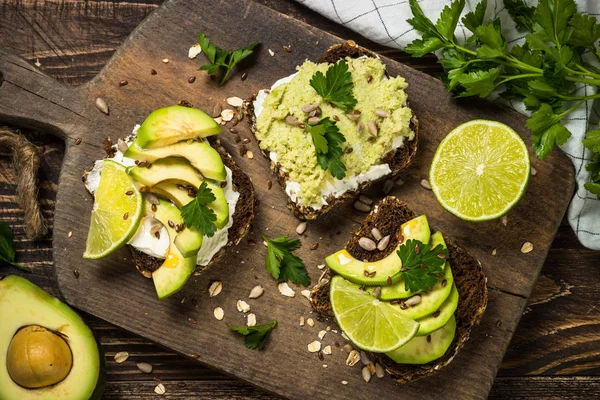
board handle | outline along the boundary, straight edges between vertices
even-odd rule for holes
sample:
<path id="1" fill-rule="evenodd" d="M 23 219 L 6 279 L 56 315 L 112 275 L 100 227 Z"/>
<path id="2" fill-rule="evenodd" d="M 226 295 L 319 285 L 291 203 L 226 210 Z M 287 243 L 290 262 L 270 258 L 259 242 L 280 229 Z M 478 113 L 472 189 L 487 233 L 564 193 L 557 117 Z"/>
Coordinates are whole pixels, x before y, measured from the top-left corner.
<path id="1" fill-rule="evenodd" d="M 83 125 L 87 125 L 88 120 L 85 116 L 85 101 L 82 95 L 82 91 L 75 87 L 69 87 L 61 84 L 54 79 L 46 75 L 24 60 L 0 49 L 0 124 L 9 124 L 24 128 L 29 128 L 53 134 L 67 140 L 71 137 L 73 133 Z"/>

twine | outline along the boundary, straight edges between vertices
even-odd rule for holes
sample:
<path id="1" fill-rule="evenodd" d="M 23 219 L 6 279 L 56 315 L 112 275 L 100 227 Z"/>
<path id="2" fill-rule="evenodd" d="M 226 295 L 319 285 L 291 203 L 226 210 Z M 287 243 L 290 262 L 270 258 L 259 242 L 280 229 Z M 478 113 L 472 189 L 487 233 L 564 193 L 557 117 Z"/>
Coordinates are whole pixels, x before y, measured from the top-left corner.
<path id="1" fill-rule="evenodd" d="M 48 233 L 48 229 L 46 221 L 42 215 L 38 201 L 37 173 L 40 162 L 40 153 L 39 148 L 29 141 L 24 136 L 5 127 L 0 127 L 0 147 L 6 147 L 12 154 L 12 162 L 18 173 L 17 188 L 16 193 L 18 202 L 24 210 L 27 236 L 32 239 L 40 239 Z"/>

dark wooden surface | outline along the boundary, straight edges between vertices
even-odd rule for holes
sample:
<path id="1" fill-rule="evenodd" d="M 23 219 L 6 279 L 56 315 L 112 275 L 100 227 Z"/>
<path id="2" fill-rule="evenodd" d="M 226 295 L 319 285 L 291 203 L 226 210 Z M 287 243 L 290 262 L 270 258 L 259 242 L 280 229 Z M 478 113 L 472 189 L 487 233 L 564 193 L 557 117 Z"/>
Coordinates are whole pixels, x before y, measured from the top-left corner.
<path id="1" fill-rule="evenodd" d="M 599 275 L 595 267 L 600 257 L 595 253 L 581 248 L 567 225 L 563 224 L 556 239 L 525 316 L 516 332 L 514 340 L 492 392 L 492 397 L 521 398 L 544 397 L 588 398 L 598 387 L 598 336 L 594 334 L 600 319 L 597 308 Z M 130 31 L 155 5 L 138 3 L 70 2 L 37 2 L 35 7 L 29 2 L 0 4 L 0 45 L 34 62 L 39 58 L 43 70 L 67 83 L 78 84 L 91 78 Z M 117 365 L 110 362 L 115 351 L 126 350 L 132 354 L 132 360 L 149 361 L 155 365 L 154 375 L 163 379 L 169 393 L 180 398 L 260 398 L 262 392 L 208 370 L 90 317 L 91 324 L 100 337 L 109 360 L 109 382 L 106 398 L 145 398 L 151 396 L 155 382 L 137 372 L 133 362 Z M 52 279 L 50 241 L 33 244 L 24 240 L 20 242 L 18 258 L 35 268 L 34 282 L 56 293 L 56 287 Z M 46 150 L 43 168 L 42 193 L 45 211 L 52 216 L 59 167 L 63 152 L 60 142 L 37 136 Z M 14 202 L 14 176 L 5 158 L 1 167 L 2 218 L 8 220 L 15 228 L 19 239 L 23 239 L 22 213 Z M 354 37 L 342 29 L 294 4 L 281 1 L 269 1 L 271 6 L 345 37 Z M 382 51 L 380 47 L 361 41 L 365 45 L 402 61 L 410 60 L 396 51 Z M 421 60 L 418 66 L 430 72 L 438 70 L 431 60 L 425 65 Z"/>

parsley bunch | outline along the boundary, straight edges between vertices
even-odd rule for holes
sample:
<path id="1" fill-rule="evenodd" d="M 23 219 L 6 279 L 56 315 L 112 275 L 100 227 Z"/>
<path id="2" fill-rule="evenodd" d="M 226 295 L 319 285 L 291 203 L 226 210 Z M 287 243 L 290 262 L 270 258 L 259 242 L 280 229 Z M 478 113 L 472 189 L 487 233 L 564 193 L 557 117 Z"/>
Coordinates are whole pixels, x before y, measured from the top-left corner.
<path id="1" fill-rule="evenodd" d="M 215 45 L 206 37 L 204 33 L 199 33 L 198 42 L 203 52 L 208 59 L 210 63 L 200 67 L 200 70 L 206 70 L 209 75 L 216 75 L 222 67 L 226 70 L 220 82 L 220 86 L 222 86 L 228 78 L 235 65 L 242 61 L 253 53 L 253 49 L 258 45 L 258 42 L 254 42 L 244 48 L 242 48 L 232 51 L 225 50 Z"/>
<path id="2" fill-rule="evenodd" d="M 402 262 L 402 269 L 399 273 L 404 275 L 405 289 L 414 292 L 418 292 L 427 290 L 438 282 L 438 276 L 444 274 L 444 265 L 449 254 L 447 250 L 440 243 L 433 249 L 431 244 L 425 244 L 418 240 L 410 239 L 398 248 L 397 253 Z"/>
<path id="3" fill-rule="evenodd" d="M 457 42 L 454 32 L 465 5 L 465 0 L 456 0 L 444 8 L 439 18 L 435 24 L 425 16 L 416 0 L 409 0 L 413 18 L 407 21 L 423 36 L 407 46 L 404 50 L 418 58 L 428 53 L 441 50 L 440 64 L 448 71 L 443 80 L 448 90 L 458 97 L 478 96 L 486 97 L 497 88 L 505 89 L 499 96 L 506 98 L 522 100 L 527 108 L 533 112 L 526 125 L 532 132 L 533 149 L 540 159 L 545 159 L 556 145 L 565 144 L 572 133 L 562 124 L 562 120 L 588 100 L 600 98 L 600 94 L 585 96 L 574 95 L 576 82 L 600 86 L 600 68 L 585 61 L 581 56 L 588 51 L 600 62 L 600 51 L 596 43 L 600 37 L 600 26 L 595 17 L 578 12 L 574 0 L 539 0 L 537 6 L 531 8 L 522 0 L 504 0 L 504 4 L 519 30 L 525 31 L 526 43 L 509 48 L 499 19 L 485 20 L 487 0 L 482 0 L 473 12 L 466 14 L 461 21 L 474 35 L 463 45 Z M 595 130 L 587 133 L 583 144 L 595 153 L 593 162 L 586 166 L 592 174 L 592 181 L 585 184 L 586 189 L 600 197 L 600 130 Z"/>

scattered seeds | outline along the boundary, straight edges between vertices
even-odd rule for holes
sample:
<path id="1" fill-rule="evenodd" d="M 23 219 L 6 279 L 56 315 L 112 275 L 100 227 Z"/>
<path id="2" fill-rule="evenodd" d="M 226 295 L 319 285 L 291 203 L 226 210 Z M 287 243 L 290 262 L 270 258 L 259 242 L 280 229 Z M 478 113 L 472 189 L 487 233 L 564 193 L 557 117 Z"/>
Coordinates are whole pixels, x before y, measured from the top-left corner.
<path id="1" fill-rule="evenodd" d="M 315 323 L 313 319 L 312 318 L 308 318 L 306 321 L 306 324 L 310 327 L 314 327 Z"/>
<path id="2" fill-rule="evenodd" d="M 221 116 L 222 120 L 228 122 L 232 120 L 235 115 L 235 113 L 233 110 L 229 109 L 224 109 L 223 111 L 222 109 Z"/>
<path id="3" fill-rule="evenodd" d="M 129 357 L 129 353 L 125 351 L 121 351 L 123 352 L 119 352 L 114 355 L 114 361 L 119 364 L 125 362 Z"/>
<path id="4" fill-rule="evenodd" d="M 79 279 L 80 275 L 80 273 L 78 269 L 73 269 L 73 271 L 72 271 L 75 278 L 78 279 Z"/>
<path id="5" fill-rule="evenodd" d="M 249 150 L 246 153 L 247 158 L 252 159 L 254 158 L 253 152 Z"/>
<path id="6" fill-rule="evenodd" d="M 360 357 L 362 364 L 366 366 L 372 362 L 370 358 L 366 352 L 362 350 L 360 352 Z"/>
<path id="7" fill-rule="evenodd" d="M 373 203 L 373 200 L 367 196 L 361 194 L 358 199 L 360 201 L 365 204 L 370 205 Z"/>
<path id="8" fill-rule="evenodd" d="M 190 83 L 190 84 L 195 82 L 196 78 L 195 76 L 190 76 L 188 79 L 188 83 Z"/>
<path id="9" fill-rule="evenodd" d="M 372 228 L 371 233 L 372 235 L 376 241 L 380 241 L 383 237 L 383 236 L 380 231 L 376 228 Z"/>
<path id="10" fill-rule="evenodd" d="M 324 264 L 320 264 L 316 267 L 320 270 L 321 270 L 325 268 L 327 266 Z"/>
<path id="11" fill-rule="evenodd" d="M 314 243 L 310 246 L 310 250 L 314 250 L 313 251 L 317 249 L 318 249 L 319 245 L 319 244 L 320 243 L 316 242 Z"/>
<path id="12" fill-rule="evenodd" d="M 377 363 L 375 365 L 375 373 L 378 378 L 383 378 L 385 375 L 385 371 L 381 364 Z"/>
<path id="13" fill-rule="evenodd" d="M 236 304 L 238 311 L 246 313 L 250 311 L 250 307 L 249 304 L 242 300 L 238 300 Z"/>
<path id="14" fill-rule="evenodd" d="M 69 239 L 70 238 L 71 238 L 73 234 L 72 231 L 69 231 L 67 235 Z"/>
<path id="15" fill-rule="evenodd" d="M 137 363 L 136 365 L 138 369 L 142 372 L 147 374 L 151 373 L 153 369 L 152 365 L 148 363 L 143 362 L 141 363 Z"/>
<path id="16" fill-rule="evenodd" d="M 282 46 L 284 51 L 288 53 L 291 53 L 291 47 L 286 45 L 285 45 L 283 46 Z"/>
<path id="17" fill-rule="evenodd" d="M 385 195 L 389 194 L 392 190 L 394 186 L 394 181 L 389 179 L 384 182 L 382 190 Z"/>
<path id="18" fill-rule="evenodd" d="M 214 297 L 218 295 L 222 290 L 222 286 L 223 286 L 221 281 L 213 281 L 209 287 L 208 292 L 210 297 Z"/>
<path id="19" fill-rule="evenodd" d="M 229 105 L 233 107 L 242 107 L 243 103 L 243 101 L 241 98 L 237 97 L 230 97 L 226 100 Z"/>
<path id="20" fill-rule="evenodd" d="M 358 200 L 354 202 L 354 208 L 359 211 L 367 213 L 371 211 L 371 207 L 368 205 Z"/>
<path id="21" fill-rule="evenodd" d="M 109 115 L 109 109 L 107 104 L 103 98 L 98 97 L 95 102 L 96 107 L 103 113 L 107 115 Z"/>
<path id="22" fill-rule="evenodd" d="M 243 74 L 242 72 L 241 79 L 243 81 L 245 81 L 247 79 L 248 75 L 247 71 L 246 73 L 245 71 Z"/>
<path id="23" fill-rule="evenodd" d="M 372 375 L 375 374 L 376 370 L 375 364 L 372 362 L 370 363 L 366 366 L 369 370 Z"/>
<path id="24" fill-rule="evenodd" d="M 287 115 L 285 119 L 285 123 L 289 125 L 296 126 L 300 123 L 299 122 L 297 118 L 291 115 Z"/>
<path id="25" fill-rule="evenodd" d="M 341 381 L 342 385 L 347 385 L 348 383 L 348 381 L 344 380 Z"/>
<path id="26" fill-rule="evenodd" d="M 165 386 L 161 383 L 160 383 L 154 388 L 154 392 L 160 395 L 162 395 L 166 393 L 166 391 Z"/>
<path id="27" fill-rule="evenodd" d="M 416 295 L 407 299 L 404 303 L 405 305 L 409 306 L 413 306 L 418 305 L 421 301 L 421 297 L 420 295 Z"/>
<path id="28" fill-rule="evenodd" d="M 497 253 L 497 249 L 494 248 L 491 253 L 494 257 Z"/>
<path id="29" fill-rule="evenodd" d="M 313 353 L 317 352 L 321 350 L 321 342 L 315 340 L 308 345 L 308 351 L 312 353 Z"/>
<path id="30" fill-rule="evenodd" d="M 82 139 L 83 138 L 79 137 L 75 140 L 75 145 L 80 145 L 82 143 Z"/>
<path id="31" fill-rule="evenodd" d="M 151 75 L 157 75 L 157 71 L 153 69 L 151 69 Z"/>
<path id="32" fill-rule="evenodd" d="M 320 118 L 316 116 L 312 116 L 314 117 L 310 117 L 307 122 L 308 122 L 309 125 L 315 125 L 319 123 L 320 122 Z"/>
<path id="33" fill-rule="evenodd" d="M 202 51 L 201 46 L 197 43 L 190 47 L 188 51 L 188 58 L 193 59 L 197 57 Z"/>
<path id="34" fill-rule="evenodd" d="M 349 343 L 348 343 L 343 346 L 343 350 L 347 353 L 349 353 L 353 351 L 354 350 L 353 346 Z"/>
<path id="35" fill-rule="evenodd" d="M 280 292 L 283 296 L 290 297 L 295 297 L 295 293 L 293 289 L 289 286 L 287 282 L 283 282 L 278 285 L 278 288 Z"/>
<path id="36" fill-rule="evenodd" d="M 378 134 L 379 130 L 379 129 L 376 123 L 372 121 L 369 121 L 367 125 L 368 127 L 368 129 L 371 134 L 376 136 Z"/>
<path id="37" fill-rule="evenodd" d="M 355 350 L 352 350 L 349 354 L 346 360 L 346 365 L 351 367 L 355 365 L 359 362 L 361 358 L 359 353 Z"/>
<path id="38" fill-rule="evenodd" d="M 252 288 L 248 297 L 251 299 L 255 299 L 260 297 L 264 293 L 264 289 L 262 286 L 258 285 Z"/>
<path id="39" fill-rule="evenodd" d="M 305 104 L 301 106 L 301 110 L 306 113 L 310 113 L 318 109 L 318 104 L 314 103 L 312 104 Z"/>
<path id="40" fill-rule="evenodd" d="M 223 320 L 224 316 L 224 310 L 220 307 L 216 307 L 213 312 L 215 318 L 220 321 L 221 320 Z"/>
<path id="41" fill-rule="evenodd" d="M 533 249 L 533 244 L 530 242 L 524 242 L 521 248 L 521 252 L 524 253 L 528 253 L 532 251 Z"/>
<path id="42" fill-rule="evenodd" d="M 508 219 L 506 215 L 504 215 L 501 219 L 501 223 L 505 226 L 507 226 Z"/>
<path id="43" fill-rule="evenodd" d="M 378 299 L 380 297 L 381 293 L 381 288 L 382 287 L 378 286 L 373 289 L 372 296 Z"/>
<path id="44" fill-rule="evenodd" d="M 129 216 L 129 212 L 125 212 L 123 216 L 123 219 L 126 220 L 127 220 Z"/>
<path id="45" fill-rule="evenodd" d="M 273 184 L 271 180 L 268 180 L 267 183 L 267 187 L 269 191 L 271 189 Z"/>
<path id="46" fill-rule="evenodd" d="M 296 228 L 296 232 L 298 235 L 302 235 L 306 230 L 307 226 L 307 222 L 305 221 L 303 221 L 298 224 Z"/>
<path id="47" fill-rule="evenodd" d="M 220 116 L 221 115 L 222 107 L 219 105 L 221 104 L 215 104 L 214 108 L 213 106 L 212 117 L 215 118 L 216 118 Z"/>
<path id="48" fill-rule="evenodd" d="M 168 64 L 169 63 L 169 59 L 168 58 L 164 58 L 163 60 L 162 58 L 162 61 L 164 64 Z"/>
<path id="49" fill-rule="evenodd" d="M 271 57 L 272 55 L 272 58 L 275 54 L 271 49 L 268 49 L 268 51 Z"/>
<path id="50" fill-rule="evenodd" d="M 214 118 L 215 122 L 218 124 L 222 125 L 223 123 L 222 117 L 221 116 L 217 116 L 219 117 Z"/>
<path id="51" fill-rule="evenodd" d="M 380 117 L 388 118 L 392 116 L 389 113 L 384 110 L 380 109 L 376 109 L 375 112 L 376 115 Z"/>
<path id="52" fill-rule="evenodd" d="M 422 179 L 421 182 L 421 186 L 426 189 L 429 190 L 431 190 L 431 186 L 429 181 L 426 179 Z"/>
<path id="53" fill-rule="evenodd" d="M 127 80 L 123 80 L 119 82 L 119 87 L 122 87 L 127 85 L 128 83 L 128 81 Z"/>
<path id="54" fill-rule="evenodd" d="M 305 324 L 305 320 L 304 316 L 301 316 L 299 322 L 300 326 L 304 326 Z"/>
<path id="55" fill-rule="evenodd" d="M 537 174 L 537 171 L 532 165 L 531 170 L 531 175 L 534 176 Z"/>
<path id="56" fill-rule="evenodd" d="M 364 380 L 364 381 L 368 383 L 370 381 L 371 377 L 372 376 L 370 371 L 368 367 L 363 367 L 362 372 L 362 376 Z"/>
<path id="57" fill-rule="evenodd" d="M 367 251 L 372 251 L 376 249 L 377 247 L 376 243 L 371 239 L 366 237 L 361 237 L 358 243 L 360 247 Z"/>
<path id="58" fill-rule="evenodd" d="M 346 114 L 346 117 L 352 121 L 356 121 L 360 118 L 360 114 L 351 113 L 347 113 L 349 114 Z"/>
<path id="59" fill-rule="evenodd" d="M 326 330 L 322 330 L 318 333 L 318 337 L 321 341 L 327 333 L 327 331 Z"/>
<path id="60" fill-rule="evenodd" d="M 187 318 L 189 319 L 187 319 L 189 323 L 194 324 L 194 325 L 197 324 L 197 320 L 195 318 L 189 317 Z"/>
<path id="61" fill-rule="evenodd" d="M 161 203 L 160 202 L 157 196 L 154 194 L 150 192 L 147 192 L 145 195 L 146 200 L 153 205 L 157 205 Z"/>
<path id="62" fill-rule="evenodd" d="M 247 326 L 251 327 L 256 325 L 256 315 L 253 313 L 249 313 L 247 316 Z"/>
<path id="63" fill-rule="evenodd" d="M 325 355 L 331 355 L 332 353 L 332 349 L 330 345 L 329 345 L 324 348 L 323 347 L 322 353 Z"/>
<path id="64" fill-rule="evenodd" d="M 126 153 L 129 147 L 128 145 L 123 139 L 119 138 L 117 142 L 117 147 L 118 151 L 124 154 L 125 153 Z"/>
<path id="65" fill-rule="evenodd" d="M 390 237 L 391 236 L 387 235 L 379 241 L 377 245 L 377 249 L 380 251 L 384 251 L 387 247 L 390 241 Z"/>
<path id="66" fill-rule="evenodd" d="M 311 291 L 307 289 L 301 291 L 302 296 L 303 296 L 309 300 L 310 302 Z"/>

